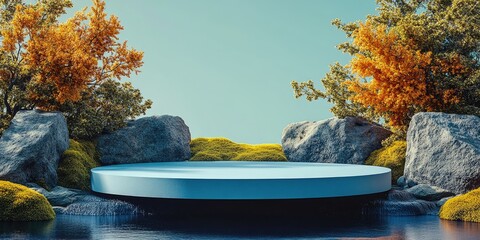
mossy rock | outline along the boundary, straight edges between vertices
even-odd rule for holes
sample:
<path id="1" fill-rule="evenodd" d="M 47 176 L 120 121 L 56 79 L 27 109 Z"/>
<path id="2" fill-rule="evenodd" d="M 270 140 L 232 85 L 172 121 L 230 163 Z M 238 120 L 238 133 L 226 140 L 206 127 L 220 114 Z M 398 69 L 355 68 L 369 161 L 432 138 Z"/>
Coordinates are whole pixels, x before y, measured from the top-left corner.
<path id="1" fill-rule="evenodd" d="M 37 192 L 22 185 L 0 180 L 0 221 L 35 221 L 50 220 L 55 218 L 55 214 L 52 207 L 44 196 Z"/>
<path id="2" fill-rule="evenodd" d="M 396 183 L 396 181 L 399 177 L 403 175 L 405 162 L 407 144 L 406 141 L 395 141 L 388 146 L 379 149 L 371 153 L 367 160 L 366 159 L 365 164 L 390 168 L 392 172 L 392 183 Z"/>
<path id="3" fill-rule="evenodd" d="M 100 166 L 98 159 L 99 158 L 93 142 L 85 141 L 77 141 L 71 139 L 69 148 L 63 153 L 57 170 L 58 180 L 58 185 L 65 187 L 86 190 L 87 192 L 90 188 L 90 170 L 95 167 Z"/>
<path id="4" fill-rule="evenodd" d="M 192 154 L 191 161 L 218 161 L 223 160 L 246 161 L 287 161 L 280 144 L 258 144 L 256 145 L 235 143 L 228 139 L 224 138 L 197 138 L 192 140 L 190 144 Z"/>
<path id="5" fill-rule="evenodd" d="M 445 203 L 441 208 L 439 214 L 440 218 L 448 220 L 456 220 L 476 222 L 480 222 L 480 188 L 469 192 L 465 194 L 454 197 L 445 202 Z"/>

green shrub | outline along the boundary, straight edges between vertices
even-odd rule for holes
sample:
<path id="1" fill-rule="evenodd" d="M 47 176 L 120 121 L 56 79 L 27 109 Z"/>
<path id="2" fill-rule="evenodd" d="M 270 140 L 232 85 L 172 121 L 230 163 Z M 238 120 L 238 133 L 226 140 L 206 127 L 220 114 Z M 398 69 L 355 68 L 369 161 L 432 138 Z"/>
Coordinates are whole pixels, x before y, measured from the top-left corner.
<path id="1" fill-rule="evenodd" d="M 255 145 L 235 143 L 228 139 L 224 138 L 197 138 L 192 140 L 190 144 L 192 153 L 191 161 L 213 161 L 224 160 L 247 161 L 285 161 L 287 160 L 283 152 L 282 147 L 278 144 L 261 144 Z"/>
<path id="2" fill-rule="evenodd" d="M 130 120 L 134 119 L 138 116 L 145 114 L 146 111 L 151 108 L 152 100 L 144 100 L 140 90 L 134 88 L 132 84 L 128 82 L 121 83 L 112 79 L 106 79 L 106 80 L 92 86 L 83 91 L 80 101 L 74 102 L 68 101 L 58 106 L 60 111 L 64 114 L 68 124 L 68 128 L 71 138 L 82 139 L 93 139 L 103 132 L 112 132 L 125 126 L 126 120 Z"/>
<path id="3" fill-rule="evenodd" d="M 475 190 L 474 190 L 462 195 L 457 196 L 450 199 L 441 207 L 439 214 L 440 218 L 450 220 L 458 220 L 465 221 L 480 222 L 480 188 Z"/>
<path id="4" fill-rule="evenodd" d="M 392 183 L 395 183 L 398 178 L 403 175 L 405 162 L 406 151 L 407 145 L 406 141 L 395 141 L 388 146 L 383 147 L 371 153 L 371 154 L 366 161 L 365 164 L 390 168 L 392 171 Z"/>
<path id="5" fill-rule="evenodd" d="M 57 170 L 58 180 L 58 185 L 66 187 L 79 189 L 86 190 L 90 190 L 90 169 L 91 169 L 100 165 L 98 162 L 98 155 L 93 142 L 85 141 L 76 141 L 71 139 L 69 148 L 64 152 L 62 156 Z"/>
<path id="6" fill-rule="evenodd" d="M 55 214 L 50 204 L 44 196 L 37 192 L 24 186 L 6 181 L 0 181 L 0 221 L 33 221 L 50 220 L 55 218 Z"/>

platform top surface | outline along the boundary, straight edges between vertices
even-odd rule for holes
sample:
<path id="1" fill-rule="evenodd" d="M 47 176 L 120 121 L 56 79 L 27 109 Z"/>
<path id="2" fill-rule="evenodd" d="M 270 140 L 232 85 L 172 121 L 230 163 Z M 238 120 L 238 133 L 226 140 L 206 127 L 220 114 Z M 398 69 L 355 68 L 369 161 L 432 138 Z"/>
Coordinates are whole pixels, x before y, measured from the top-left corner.
<path id="1" fill-rule="evenodd" d="M 353 177 L 384 174 L 390 172 L 390 169 L 382 167 L 359 165 L 324 163 L 283 162 L 257 162 L 235 161 L 216 161 L 208 162 L 187 161 L 183 162 L 166 162 L 144 163 L 115 165 L 99 167 L 92 169 L 93 173 L 104 175 L 152 178 L 189 179 L 294 179 L 325 178 Z"/>

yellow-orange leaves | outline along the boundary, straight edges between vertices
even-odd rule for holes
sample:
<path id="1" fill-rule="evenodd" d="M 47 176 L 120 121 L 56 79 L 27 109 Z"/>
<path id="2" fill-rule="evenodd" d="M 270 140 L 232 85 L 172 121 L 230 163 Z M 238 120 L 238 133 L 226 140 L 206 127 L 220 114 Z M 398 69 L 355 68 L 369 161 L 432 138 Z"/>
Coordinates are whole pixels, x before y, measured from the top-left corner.
<path id="1" fill-rule="evenodd" d="M 77 29 L 80 28 L 78 18 L 82 17 L 78 15 L 62 24 L 43 29 L 37 34 L 31 37 L 27 44 L 27 51 L 25 55 L 25 59 L 29 68 L 37 70 L 33 80 L 41 84 L 54 84 L 57 90 L 52 93 L 57 101 L 61 103 L 67 100 L 75 101 L 79 100 L 81 91 L 85 89 L 94 71 L 97 64 L 97 59 L 89 53 L 90 49 Z M 34 99 L 39 93 L 31 95 Z M 46 106 L 40 106 L 45 108 Z"/>
<path id="2" fill-rule="evenodd" d="M 2 45 L 3 50 L 18 56 L 17 62 L 24 64 L 26 69 L 32 73 L 31 79 L 35 87 L 31 88 L 29 93 L 30 99 L 38 107 L 45 109 L 55 109 L 58 103 L 62 104 L 66 101 L 79 101 L 82 92 L 90 85 L 98 84 L 107 79 L 129 77 L 132 72 L 137 73 L 142 65 L 143 53 L 127 47 L 126 42 L 119 42 L 118 35 L 123 28 L 116 16 L 107 17 L 105 11 L 105 2 L 98 0 L 93 0 L 93 6 L 88 14 L 84 11 L 77 12 L 75 16 L 63 23 L 46 24 L 42 16 L 43 10 L 40 8 L 17 6 L 10 28 L 2 31 L 3 40 Z"/>
<path id="3" fill-rule="evenodd" d="M 430 52 L 420 52 L 411 41 L 401 41 L 394 30 L 390 30 L 384 25 L 375 26 L 368 20 L 365 24 L 361 23 L 359 27 L 353 34 L 353 45 L 359 49 L 359 53 L 355 55 L 350 64 L 353 73 L 355 73 L 361 78 L 367 79 L 368 81 L 355 80 L 346 82 L 350 90 L 356 93 L 351 100 L 372 108 L 387 120 L 392 127 L 406 126 L 412 114 L 421 110 L 429 111 L 438 110 L 441 105 L 451 100 L 437 97 L 438 93 L 434 83 L 430 83 L 427 77 L 432 61 L 432 56 Z M 452 92 L 444 96 L 451 99 Z"/>
<path id="4" fill-rule="evenodd" d="M 16 10 L 11 23 L 11 28 L 3 30 L 2 33 L 3 38 L 2 47 L 5 50 L 9 52 L 13 52 L 19 48 L 24 47 L 26 37 L 33 34 L 37 32 L 41 22 L 41 9 L 37 10 L 32 7 L 24 7 L 21 5 L 17 5 Z"/>

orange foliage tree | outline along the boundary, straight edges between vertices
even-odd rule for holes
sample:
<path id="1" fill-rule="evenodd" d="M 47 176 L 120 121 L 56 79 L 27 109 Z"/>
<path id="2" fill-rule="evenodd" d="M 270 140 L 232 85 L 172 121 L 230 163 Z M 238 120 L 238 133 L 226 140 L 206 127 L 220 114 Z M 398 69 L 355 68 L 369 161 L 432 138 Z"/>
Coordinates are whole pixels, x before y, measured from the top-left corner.
<path id="1" fill-rule="evenodd" d="M 432 53 L 419 51 L 411 39 L 402 40 L 393 30 L 388 30 L 384 24 L 373 25 L 369 20 L 365 24 L 360 23 L 358 28 L 353 33 L 353 46 L 358 49 L 350 64 L 351 71 L 359 76 L 353 80 L 346 81 L 349 90 L 355 93 L 350 100 L 366 106 L 372 107 L 377 114 L 381 116 L 393 127 L 407 126 L 410 119 L 413 114 L 420 111 L 432 111 L 444 109 L 450 105 L 458 102 L 458 98 L 454 94 L 453 90 L 440 89 L 437 83 L 428 79 L 428 74 L 433 70 L 437 69 L 437 64 L 433 64 Z M 461 69 L 461 65 L 456 64 L 442 70 L 454 70 Z"/>
<path id="2" fill-rule="evenodd" d="M 116 16 L 107 17 L 105 11 L 105 2 L 98 0 L 93 0 L 93 6 L 88 14 L 85 10 L 76 13 L 75 16 L 62 23 L 55 21 L 46 21 L 45 7 L 37 5 L 25 6 L 21 4 L 17 5 L 10 24 L 1 33 L 3 38 L 2 45 L 2 52 L 12 56 L 12 60 L 22 68 L 10 73 L 8 69 L 3 69 L 2 80 L 8 82 L 12 85 L 22 85 L 26 93 L 23 101 L 15 101 L 15 103 L 24 102 L 13 109 L 11 105 L 14 100 L 7 96 L 4 101 L 8 114 L 13 115 L 20 109 L 27 105 L 34 106 L 47 110 L 57 110 L 59 106 L 67 101 L 76 101 L 80 100 L 82 92 L 88 90 L 89 86 L 97 86 L 107 79 L 119 79 L 123 77 L 129 77 L 131 73 L 137 73 L 142 65 L 143 53 L 134 49 L 128 49 L 125 42 L 119 42 L 118 35 L 123 28 Z M 8 87 L 4 92 L 8 95 Z"/>
<path id="3" fill-rule="evenodd" d="M 339 50 L 352 56 L 352 61 L 345 65 L 334 63 L 321 81 L 325 90 L 315 88 L 313 81 L 301 82 L 292 81 L 292 86 L 296 97 L 306 96 L 307 100 L 325 99 L 333 105 L 330 110 L 336 117 L 357 116 L 383 124 L 395 133 L 397 138 L 404 138 L 411 116 L 420 111 L 440 111 L 450 113 L 480 115 L 480 24 L 480 5 L 477 0 L 457 0 L 447 1 L 425 0 L 420 1 L 414 0 L 399 1 L 395 0 L 377 0 L 377 15 L 368 15 L 363 23 L 359 21 L 347 23 L 343 23 L 337 18 L 331 23 L 344 32 L 349 39 L 354 40 L 342 43 L 337 46 Z"/>

